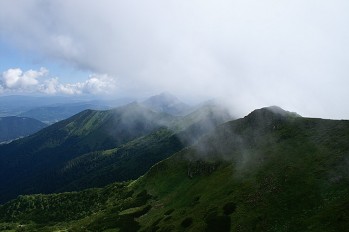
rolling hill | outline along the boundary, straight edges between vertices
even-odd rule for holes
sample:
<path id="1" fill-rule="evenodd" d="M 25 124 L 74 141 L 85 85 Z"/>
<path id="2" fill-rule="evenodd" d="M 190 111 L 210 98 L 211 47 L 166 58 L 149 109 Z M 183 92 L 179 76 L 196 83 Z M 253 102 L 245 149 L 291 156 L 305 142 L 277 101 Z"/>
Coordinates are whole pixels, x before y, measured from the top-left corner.
<path id="1" fill-rule="evenodd" d="M 47 126 L 47 125 L 35 119 L 26 117 L 21 117 L 10 116 L 6 117 L 0 117 L 0 143 L 3 142 L 9 141 L 30 135 L 42 129 Z"/>
<path id="2" fill-rule="evenodd" d="M 0 206 L 0 227 L 8 230 L 21 229 L 44 231 L 62 230 L 77 231 L 276 231 L 346 231 L 349 226 L 349 180 L 347 168 L 349 155 L 349 120 L 329 120 L 304 118 L 276 107 L 258 109 L 245 117 L 222 124 L 195 144 L 154 165 L 145 175 L 134 181 L 112 184 L 104 188 L 90 189 L 79 192 L 23 196 Z"/>

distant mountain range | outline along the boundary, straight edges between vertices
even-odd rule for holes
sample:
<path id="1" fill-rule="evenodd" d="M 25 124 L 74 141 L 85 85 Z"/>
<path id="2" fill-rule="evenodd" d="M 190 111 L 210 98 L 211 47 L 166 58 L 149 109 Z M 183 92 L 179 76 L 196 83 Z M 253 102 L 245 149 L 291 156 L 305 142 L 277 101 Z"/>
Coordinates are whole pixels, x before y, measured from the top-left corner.
<path id="1" fill-rule="evenodd" d="M 257 109 L 245 117 L 223 123 L 201 135 L 199 139 L 169 156 L 164 154 L 163 160 L 152 166 L 146 174 L 133 181 L 114 183 L 102 188 L 93 188 L 77 192 L 61 193 L 45 195 L 41 194 L 18 197 L 0 207 L 0 227 L 4 230 L 55 231 L 59 230 L 76 231 L 217 231 L 225 232 L 234 231 L 346 231 L 349 227 L 349 187 L 348 167 L 349 151 L 349 121 L 305 118 L 277 107 Z M 107 163 L 121 164 L 128 166 L 145 164 L 144 158 L 155 157 L 169 149 L 174 152 L 181 140 L 170 140 L 171 132 L 166 128 L 160 128 L 143 137 L 125 143 L 120 147 L 98 153 L 90 153 L 64 164 L 63 173 L 82 168 L 88 177 L 85 182 L 93 179 L 89 172 L 94 170 L 94 160 L 99 168 L 107 167 L 101 180 L 109 173 L 116 176 Z M 86 121 L 83 116 L 90 112 L 85 112 L 64 122 L 61 126 L 70 128 L 71 134 L 84 135 L 88 130 L 75 128 L 90 128 L 82 125 L 94 125 L 92 118 L 97 117 L 100 113 Z M 20 166 L 28 153 L 24 153 L 11 160 L 1 160 L 0 164 L 6 163 L 3 167 L 18 165 L 16 171 L 24 174 L 29 166 Z M 177 121 L 165 116 L 167 122 L 177 128 L 181 128 Z M 158 147 L 154 153 L 145 152 L 143 156 L 137 156 L 141 150 Z M 33 166 L 44 157 L 32 155 Z M 20 146 L 30 141 L 30 137 L 14 143 Z M 187 123 L 195 117 L 194 114 L 183 119 Z M 38 150 L 42 145 L 37 144 L 31 151 Z M 1 150 L 0 157 L 9 156 Z M 204 110 L 201 112 L 216 112 L 216 110 Z M 184 132 L 192 126 L 184 126 Z M 46 136 L 52 130 L 48 126 Z M 98 141 L 100 133 L 93 137 Z M 11 187 L 11 181 L 4 184 Z M 113 159 L 119 154 L 120 160 Z M 22 190 L 22 184 L 16 187 Z M 52 157 L 50 151 L 46 155 Z M 64 156 L 65 152 L 57 153 Z"/>
<path id="2" fill-rule="evenodd" d="M 51 97 L 43 96 L 30 96 L 12 95 L 7 96 L 0 96 L 0 116 L 16 116 L 19 114 L 34 108 L 58 104 L 70 104 L 75 102 L 79 102 L 88 101 L 88 99 L 80 98 L 76 98 L 57 96 L 49 96 Z"/>
<path id="3" fill-rule="evenodd" d="M 19 117 L 11 116 L 9 117 L 0 117 L 0 143 L 9 141 L 30 135 L 42 129 L 47 126 L 47 125 L 38 120 L 26 117 Z"/>
<path id="4" fill-rule="evenodd" d="M 125 98 L 104 100 L 92 99 L 83 96 L 79 97 L 45 96 L 23 96 L 12 95 L 8 96 L 0 96 L 0 116 L 15 116 L 30 117 L 50 124 L 67 118 L 87 109 L 102 110 L 109 109 L 121 106 L 132 102 L 135 99 Z"/>
<path id="5" fill-rule="evenodd" d="M 20 114 L 19 115 L 19 116 L 24 117 L 28 117 L 36 119 L 41 121 L 45 123 L 51 124 L 68 118 L 84 110 L 90 109 L 93 110 L 105 110 L 110 109 L 110 107 L 101 105 L 97 105 L 89 103 L 85 103 L 83 102 L 81 103 L 63 104 L 51 106 L 46 106 L 34 108 Z"/>

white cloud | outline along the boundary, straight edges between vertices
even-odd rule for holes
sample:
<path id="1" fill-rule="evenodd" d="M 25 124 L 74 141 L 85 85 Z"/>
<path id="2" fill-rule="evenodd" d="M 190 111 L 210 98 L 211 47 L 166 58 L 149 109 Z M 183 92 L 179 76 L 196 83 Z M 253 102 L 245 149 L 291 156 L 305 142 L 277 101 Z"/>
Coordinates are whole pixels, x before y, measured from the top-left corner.
<path id="1" fill-rule="evenodd" d="M 139 1 L 135 0 L 123 1 L 104 0 L 96 1 L 74 0 L 49 1 L 35 0 L 0 1 L 0 37 L 8 40 L 21 49 L 35 52 L 52 61 L 63 61 L 73 67 L 98 73 L 107 73 L 118 78 L 118 85 L 127 91 L 136 94 L 163 91 L 168 91 L 184 96 L 223 97 L 246 112 L 257 107 L 275 104 L 306 115 L 332 117 L 349 117 L 349 107 L 343 106 L 341 99 L 349 99 L 349 78 L 349 26 L 349 0 L 286 0 L 282 1 L 270 0 L 219 0 L 215 1 L 203 0 L 173 0 L 165 1 L 157 0 Z M 48 88 L 48 92 L 59 92 L 76 93 L 98 89 L 104 82 L 101 78 L 94 82 L 93 78 L 87 82 Z"/>
<path id="2" fill-rule="evenodd" d="M 48 71 L 44 68 L 42 68 L 38 71 L 33 70 L 29 70 L 25 72 L 22 72 L 22 70 L 18 68 L 14 68 L 16 69 L 8 69 L 7 71 L 3 72 L 2 77 L 3 88 L 8 89 L 27 90 L 38 85 L 40 83 L 39 82 L 38 78 L 47 75 Z"/>
<path id="3" fill-rule="evenodd" d="M 79 94 L 95 94 L 100 95 L 107 94 L 111 94 L 115 91 L 117 87 L 115 78 L 113 78 L 105 74 L 94 74 L 89 76 L 87 80 L 83 82 L 69 83 L 60 83 L 58 78 L 52 78 L 48 77 L 48 70 L 42 67 L 39 71 L 31 70 L 24 72 L 21 69 L 17 68 L 15 69 L 9 69 L 3 72 L 0 79 L 0 92 L 39 92 L 52 95 L 55 94 L 66 94 L 70 95 Z"/>
<path id="4" fill-rule="evenodd" d="M 47 94 L 54 95 L 52 94 L 57 94 L 58 90 L 57 92 L 57 87 L 59 84 L 58 79 L 56 78 L 51 78 L 51 79 L 44 81 L 43 85 L 40 87 L 39 91 Z"/>
<path id="5" fill-rule="evenodd" d="M 99 75 L 95 74 L 90 76 L 88 80 L 82 83 L 80 83 L 80 88 L 81 88 L 83 92 L 95 94 L 105 93 L 108 94 L 113 94 L 116 88 L 116 83 L 115 79 L 105 74 Z"/>

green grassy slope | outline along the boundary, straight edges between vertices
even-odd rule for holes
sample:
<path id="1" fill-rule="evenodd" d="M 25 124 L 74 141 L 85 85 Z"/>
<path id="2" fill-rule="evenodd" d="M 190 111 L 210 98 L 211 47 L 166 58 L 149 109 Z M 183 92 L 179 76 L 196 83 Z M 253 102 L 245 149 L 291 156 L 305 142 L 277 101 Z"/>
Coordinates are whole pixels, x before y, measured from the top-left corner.
<path id="1" fill-rule="evenodd" d="M 114 149 L 92 152 L 78 157 L 67 162 L 60 168 L 58 177 L 62 182 L 59 186 L 63 186 L 57 191 L 67 191 L 83 189 L 90 187 L 101 187 L 116 181 L 123 181 L 137 178 L 145 173 L 151 166 L 175 153 L 182 149 L 185 145 L 173 131 L 166 128 L 163 128 L 150 134 L 131 141 Z"/>
<path id="2" fill-rule="evenodd" d="M 58 185 L 63 186 L 57 191 L 66 191 L 77 190 L 92 187 L 101 187 L 116 181 L 124 181 L 137 178 L 149 170 L 151 166 L 177 152 L 190 144 L 195 143 L 200 136 L 213 130 L 215 126 L 226 121 L 230 117 L 227 112 L 222 109 L 211 106 L 205 106 L 190 114 L 182 118 L 177 118 L 176 122 L 168 128 L 164 127 L 154 132 L 131 141 L 116 148 L 102 151 L 97 151 L 85 154 L 66 162 L 59 170 L 59 174 L 57 180 L 63 181 Z"/>
<path id="3" fill-rule="evenodd" d="M 253 112 L 245 118 L 223 124 L 193 147 L 187 148 L 152 167 L 148 173 L 136 181 L 113 185 L 100 189 L 93 189 L 75 193 L 64 193 L 56 195 L 41 195 L 21 197 L 0 207 L 1 227 L 9 229 L 48 231 L 61 230 L 80 231 L 266 231 L 345 231 L 349 226 L 349 178 L 348 173 L 349 143 L 349 121 L 342 121 L 302 118 L 285 112 L 279 113 L 272 112 L 268 109 L 262 109 Z M 77 205 L 79 213 L 72 214 L 71 201 Z"/>
<path id="4" fill-rule="evenodd" d="M 218 111 L 212 106 L 206 106 L 185 117 L 175 117 L 161 113 L 156 113 L 135 103 L 114 110 L 104 111 L 84 111 L 68 119 L 53 125 L 28 138 L 20 140 L 6 146 L 0 147 L 0 203 L 15 197 L 19 194 L 44 193 L 79 190 L 89 187 L 101 187 L 116 181 L 123 181 L 137 178 L 145 173 L 151 166 L 196 141 L 201 135 L 210 131 L 218 124 L 227 121 L 230 117 L 228 113 L 222 109 Z"/>
<path id="5" fill-rule="evenodd" d="M 175 231 L 180 230 L 182 221 L 187 218 L 192 219 L 193 224 L 189 226 L 189 231 L 321 231 L 345 231 L 349 224 L 349 196 L 347 162 L 349 151 L 348 137 L 349 133 L 349 122 L 302 119 L 298 118 L 291 122 L 279 122 L 263 129 L 256 127 L 250 131 L 251 127 L 245 127 L 245 122 L 239 121 L 225 125 L 234 128 L 235 141 L 230 136 L 231 131 L 224 127 L 218 131 L 220 141 L 218 148 L 213 146 L 217 144 L 211 136 L 206 141 L 214 141 L 207 147 L 213 149 L 205 154 L 204 162 L 201 158 L 202 152 L 197 153 L 201 148 L 185 151 L 172 158 L 173 160 L 161 163 L 148 173 L 149 177 L 145 182 L 139 182 L 141 186 L 160 199 L 157 204 L 162 205 L 161 210 L 156 209 L 152 210 L 140 220 L 150 231 L 156 227 L 165 228 L 173 227 Z M 165 214 L 171 209 L 175 209 L 169 220 Z M 225 146 L 220 143 L 230 137 L 229 141 Z M 152 224 L 161 219 L 156 226 Z M 262 134 L 264 139 L 258 139 Z M 279 129 L 273 129 L 276 125 Z"/>
<path id="6" fill-rule="evenodd" d="M 86 110 L 66 120 L 57 123 L 46 128 L 31 136 L 13 142 L 7 145 L 0 146 L 0 202 L 3 202 L 19 194 L 23 194 L 43 192 L 54 192 L 59 186 L 55 185 L 56 172 L 64 163 L 81 155 L 89 152 L 114 148 L 141 136 L 148 134 L 175 120 L 172 116 L 161 113 L 157 113 L 135 103 L 107 111 L 98 111 Z"/>

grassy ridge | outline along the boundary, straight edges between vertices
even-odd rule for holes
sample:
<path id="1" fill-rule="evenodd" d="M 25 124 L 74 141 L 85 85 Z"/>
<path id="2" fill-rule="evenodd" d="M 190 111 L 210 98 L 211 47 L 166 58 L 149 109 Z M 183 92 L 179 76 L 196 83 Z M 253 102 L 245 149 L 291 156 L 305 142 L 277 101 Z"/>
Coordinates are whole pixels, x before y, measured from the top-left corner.
<path id="1" fill-rule="evenodd" d="M 0 203 L 15 197 L 20 194 L 39 193 L 48 193 L 57 191 L 61 186 L 59 185 L 62 180 L 58 180 L 57 172 L 66 162 L 86 153 L 101 150 L 111 149 L 121 145 L 141 136 L 148 134 L 162 127 L 164 122 L 168 124 L 174 119 L 171 116 L 154 112 L 138 105 L 134 103 L 113 110 L 103 111 L 98 111 L 86 110 L 66 120 L 59 122 L 44 129 L 33 135 L 0 147 Z"/>
<path id="2" fill-rule="evenodd" d="M 101 187 L 116 181 L 124 181 L 137 178 L 142 175 L 153 165 L 180 150 L 185 146 L 194 142 L 202 135 L 212 130 L 217 124 L 227 121 L 230 117 L 226 110 L 217 107 L 207 106 L 201 108 L 186 117 L 176 117 L 163 113 L 157 113 L 135 103 L 111 110 L 103 111 L 86 110 L 66 120 L 57 123 L 31 136 L 0 147 L 0 203 L 14 198 L 20 194 L 45 193 L 80 190 L 91 187 Z"/>
<path id="3" fill-rule="evenodd" d="M 158 228 L 173 228 L 173 232 L 183 229 L 184 220 L 193 222 L 188 226 L 190 231 L 332 231 L 344 231 L 349 225 L 349 211 L 346 207 L 349 201 L 347 162 L 349 151 L 349 122 L 298 118 L 286 118 L 273 115 L 256 120 L 259 116 L 251 115 L 245 118 L 228 123 L 218 128 L 214 135 L 208 136 L 194 149 L 188 149 L 154 167 L 139 184 L 153 194 L 159 196 L 161 208 L 152 210 L 141 221 L 149 231 Z M 169 219 L 165 212 L 175 208 Z"/>
<path id="4" fill-rule="evenodd" d="M 46 216 L 67 209 L 66 215 L 70 215 L 69 202 L 61 201 L 61 205 L 51 210 L 49 206 L 55 203 L 48 203 L 45 212 L 40 219 L 35 218 L 26 208 L 15 208 L 16 202 L 23 201 L 25 206 L 37 205 L 42 196 L 31 196 L 19 198 L 0 207 L 2 226 L 7 228 L 18 229 L 21 222 L 27 230 L 52 231 L 58 228 L 74 231 L 256 231 L 345 231 L 349 226 L 349 179 L 347 165 L 349 154 L 349 121 L 341 121 L 301 118 L 286 114 L 280 114 L 264 109 L 252 113 L 247 117 L 224 124 L 211 134 L 206 136 L 195 146 L 187 148 L 152 167 L 148 173 L 135 181 L 121 184 L 114 184 L 101 189 L 93 189 L 72 194 L 80 194 L 78 198 L 70 197 L 83 208 L 77 211 L 87 213 L 74 218 L 64 218 L 59 214 L 53 217 Z M 88 199 L 89 193 L 97 204 L 90 204 L 83 199 Z M 61 195 L 61 199 L 70 198 L 69 192 Z M 53 201 L 58 195 L 43 196 Z"/>

